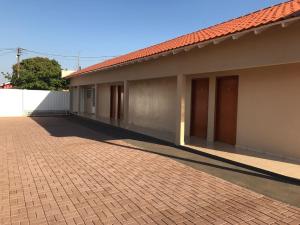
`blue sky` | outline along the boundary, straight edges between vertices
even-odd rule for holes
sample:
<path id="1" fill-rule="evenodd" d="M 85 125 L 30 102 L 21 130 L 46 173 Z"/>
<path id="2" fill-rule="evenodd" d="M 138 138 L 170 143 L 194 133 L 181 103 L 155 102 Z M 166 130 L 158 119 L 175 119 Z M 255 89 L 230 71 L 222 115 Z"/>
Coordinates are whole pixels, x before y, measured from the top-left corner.
<path id="1" fill-rule="evenodd" d="M 198 30 L 217 23 L 225 21 L 268 6 L 282 2 L 282 0 L 228 0 L 224 1 L 198 0 L 104 0 L 17 0 L 1 0 L 0 15 L 0 25 L 1 29 L 0 42 L 0 48 L 14 48 L 19 47 L 40 52 L 67 55 L 77 55 L 79 51 L 81 56 L 104 56 L 119 55 L 173 38 L 180 35 Z M 11 72 L 11 67 L 17 60 L 14 52 L 0 51 L 0 72 Z M 73 69 L 77 66 L 75 58 L 69 58 L 55 57 L 64 68 Z M 85 67 L 98 62 L 102 59 L 81 59 L 81 66 Z M 31 54 L 24 54 L 22 58 L 32 57 L 37 55 Z M 0 74 L 0 82 L 5 81 Z"/>

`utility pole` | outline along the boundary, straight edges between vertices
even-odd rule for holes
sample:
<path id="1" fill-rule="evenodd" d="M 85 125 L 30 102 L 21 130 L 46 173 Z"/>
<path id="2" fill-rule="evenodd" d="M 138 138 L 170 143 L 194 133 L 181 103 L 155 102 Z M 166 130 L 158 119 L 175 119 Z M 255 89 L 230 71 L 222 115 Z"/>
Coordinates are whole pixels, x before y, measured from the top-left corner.
<path id="1" fill-rule="evenodd" d="M 78 52 L 77 61 L 77 69 L 78 71 L 81 70 L 80 63 L 80 52 Z"/>
<path id="2" fill-rule="evenodd" d="M 18 47 L 17 50 L 17 55 L 16 53 L 17 61 L 17 76 L 19 79 L 20 73 L 20 57 L 22 53 L 22 48 Z"/>

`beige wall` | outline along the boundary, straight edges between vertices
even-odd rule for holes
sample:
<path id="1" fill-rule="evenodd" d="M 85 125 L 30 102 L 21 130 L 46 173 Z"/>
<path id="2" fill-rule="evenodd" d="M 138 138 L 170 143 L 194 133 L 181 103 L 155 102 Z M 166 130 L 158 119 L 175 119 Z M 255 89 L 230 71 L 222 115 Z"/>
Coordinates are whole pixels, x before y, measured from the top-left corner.
<path id="1" fill-rule="evenodd" d="M 71 90 L 71 95 L 72 99 L 71 104 L 72 108 L 71 109 L 73 113 L 77 113 L 78 111 L 78 89 L 77 87 L 73 87 Z"/>
<path id="2" fill-rule="evenodd" d="M 100 84 L 102 85 L 98 85 L 97 98 L 97 103 L 96 105 L 98 109 L 97 110 L 97 117 L 104 119 L 109 119 L 110 117 L 110 85 L 108 84 Z"/>
<path id="3" fill-rule="evenodd" d="M 190 111 L 190 82 L 193 77 L 210 77 L 210 84 L 208 130 L 208 140 L 212 142 L 214 137 L 215 89 L 215 80 L 216 76 L 239 75 L 239 92 L 237 134 L 237 146 L 291 158 L 295 157 L 300 159 L 300 153 L 298 148 L 300 144 L 300 104 L 298 104 L 300 95 L 300 47 L 299 43 L 300 35 L 300 23 L 296 23 L 286 28 L 277 27 L 268 30 L 258 35 L 251 34 L 236 40 L 227 41 L 217 45 L 211 45 L 205 48 L 192 50 L 188 52 L 165 57 L 150 61 L 114 69 L 85 75 L 71 79 L 71 85 L 76 85 L 117 82 L 128 80 L 129 86 L 129 120 L 130 128 L 137 131 L 152 130 L 153 137 L 162 135 L 154 132 L 158 130 L 167 132 L 173 135 L 176 129 L 176 78 L 178 74 L 188 75 L 187 84 L 185 122 L 186 137 L 189 137 Z M 109 98 L 110 92 L 108 84 L 99 85 L 98 96 L 98 117 L 109 118 Z M 169 77 L 165 79 L 152 79 L 159 77 Z"/>
<path id="4" fill-rule="evenodd" d="M 69 75 L 75 72 L 74 70 L 61 70 L 61 77 L 64 78 Z"/>
<path id="5" fill-rule="evenodd" d="M 80 87 L 79 90 L 79 113 L 84 113 L 85 99 L 85 94 L 84 87 Z"/>
<path id="6" fill-rule="evenodd" d="M 175 131 L 176 119 L 176 77 L 172 77 L 170 78 L 154 79 L 139 81 L 131 81 L 129 85 L 129 125 L 131 125 L 143 128 L 147 128 L 150 130 L 155 130 L 165 132 L 170 136 L 174 136 Z"/>
<path id="7" fill-rule="evenodd" d="M 300 64 L 297 65 L 281 66 L 270 68 L 247 71 L 241 73 L 239 88 L 238 113 L 237 140 L 237 145 L 255 150 L 266 151 L 278 155 L 287 156 L 291 158 L 296 157 L 300 160 L 300 106 L 299 102 L 300 98 Z"/>
<path id="8" fill-rule="evenodd" d="M 214 137 L 215 94 L 215 78 L 221 76 L 239 75 L 239 81 L 238 106 L 237 131 L 237 141 L 236 146 L 241 148 L 265 153 L 270 155 L 283 156 L 281 157 L 300 160 L 300 134 L 299 130 L 300 124 L 300 106 L 299 102 L 300 96 L 300 63 L 295 64 L 291 64 L 243 70 L 236 70 L 195 75 L 188 77 L 186 116 L 186 134 L 188 139 L 190 124 L 190 96 L 191 88 L 190 83 L 193 78 L 210 77 L 210 91 L 209 108 L 208 131 L 208 141 L 213 141 Z"/>
<path id="9" fill-rule="evenodd" d="M 199 49 L 194 49 L 188 52 L 185 52 L 170 56 L 162 57 L 155 60 L 139 63 L 114 69 L 97 72 L 72 78 L 71 81 L 71 86 L 101 83 L 105 83 L 126 80 L 137 80 L 141 79 L 162 77 L 175 76 L 179 74 L 195 74 L 219 71 L 250 68 L 271 65 L 300 62 L 300 47 L 299 43 L 300 35 L 300 21 L 285 28 L 279 26 L 269 29 L 258 35 L 251 33 L 237 40 L 228 40 L 216 45 L 212 44 L 206 47 Z"/>
<path id="10" fill-rule="evenodd" d="M 92 90 L 91 88 L 86 88 L 84 89 L 85 93 L 84 92 L 85 100 L 85 104 L 84 108 L 85 106 L 84 112 L 90 114 L 92 114 L 93 110 L 93 105 Z M 90 96 L 88 98 L 88 92 L 90 92 Z"/>

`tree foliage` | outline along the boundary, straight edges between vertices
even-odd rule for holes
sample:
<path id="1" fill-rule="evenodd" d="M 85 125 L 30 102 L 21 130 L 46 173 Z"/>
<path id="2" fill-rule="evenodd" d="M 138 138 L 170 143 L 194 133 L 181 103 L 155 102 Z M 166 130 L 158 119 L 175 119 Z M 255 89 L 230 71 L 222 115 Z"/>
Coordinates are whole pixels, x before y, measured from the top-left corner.
<path id="1" fill-rule="evenodd" d="M 17 64 L 13 65 L 13 72 L 11 76 L 6 76 L 10 81 L 15 88 L 25 89 L 40 90 L 59 90 L 66 89 L 69 82 L 61 77 L 61 67 L 59 63 L 55 60 L 51 60 L 47 58 L 37 57 L 31 58 L 25 59 L 20 62 L 19 78 L 17 74 L 18 70 Z"/>

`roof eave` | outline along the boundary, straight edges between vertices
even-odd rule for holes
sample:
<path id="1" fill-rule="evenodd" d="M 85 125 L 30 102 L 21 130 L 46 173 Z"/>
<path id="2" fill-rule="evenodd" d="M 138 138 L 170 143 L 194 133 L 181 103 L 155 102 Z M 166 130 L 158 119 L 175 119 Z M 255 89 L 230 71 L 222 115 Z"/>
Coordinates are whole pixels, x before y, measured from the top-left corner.
<path id="1" fill-rule="evenodd" d="M 75 72 L 75 74 L 71 74 L 65 78 L 69 79 L 75 77 L 83 75 L 115 68 L 142 62 L 151 60 L 170 55 L 174 55 L 183 52 L 187 52 L 195 48 L 202 48 L 208 45 L 212 44 L 216 45 L 221 43 L 226 40 L 233 39 L 231 40 L 236 40 L 248 34 L 253 33 L 256 35 L 258 35 L 270 28 L 279 25 L 283 28 L 285 28 L 296 21 L 300 20 L 300 16 L 297 15 L 296 17 L 289 18 L 274 22 L 269 23 L 264 25 L 241 31 L 232 33 L 227 35 L 211 39 L 206 41 L 198 42 L 193 44 L 180 47 L 169 50 L 159 53 L 140 58 L 109 66 L 80 73 Z"/>

